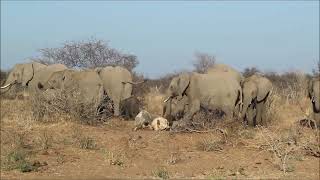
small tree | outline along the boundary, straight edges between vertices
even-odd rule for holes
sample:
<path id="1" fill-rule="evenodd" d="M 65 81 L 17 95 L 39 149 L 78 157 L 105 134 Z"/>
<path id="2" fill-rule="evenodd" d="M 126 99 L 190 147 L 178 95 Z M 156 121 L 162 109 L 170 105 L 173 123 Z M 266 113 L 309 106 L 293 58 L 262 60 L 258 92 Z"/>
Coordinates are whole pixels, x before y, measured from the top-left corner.
<path id="1" fill-rule="evenodd" d="M 196 52 L 195 55 L 195 59 L 193 63 L 193 65 L 195 69 L 195 71 L 199 73 L 203 73 L 207 71 L 207 69 L 213 66 L 214 66 L 215 62 L 216 61 L 215 56 L 204 53 Z"/>
<path id="2" fill-rule="evenodd" d="M 244 77 L 250 77 L 250 76 L 255 74 L 261 72 L 258 68 L 254 67 L 248 67 L 244 69 L 243 74 Z"/>
<path id="3" fill-rule="evenodd" d="M 94 39 L 90 39 L 86 41 L 75 41 L 67 42 L 63 43 L 62 47 L 54 48 L 48 48 L 40 49 L 41 56 L 37 58 L 32 59 L 46 64 L 59 63 L 64 64 L 70 68 L 74 67 L 83 68 L 91 68 L 107 66 L 121 66 L 126 68 L 130 71 L 138 65 L 138 61 L 136 55 L 126 54 L 121 52 L 115 49 L 108 46 L 107 42 L 100 40 Z"/>

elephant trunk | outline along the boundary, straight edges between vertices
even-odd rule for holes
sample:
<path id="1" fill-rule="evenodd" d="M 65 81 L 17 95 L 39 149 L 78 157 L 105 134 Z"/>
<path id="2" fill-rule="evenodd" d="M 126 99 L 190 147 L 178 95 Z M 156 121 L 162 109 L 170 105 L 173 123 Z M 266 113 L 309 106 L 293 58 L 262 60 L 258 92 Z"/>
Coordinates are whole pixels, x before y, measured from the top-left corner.
<path id="1" fill-rule="evenodd" d="M 165 103 L 165 105 L 163 111 L 163 117 L 167 119 L 169 119 L 171 114 L 172 108 L 172 104 L 171 106 L 172 100 L 173 99 L 169 98 L 168 99 Z"/>
<path id="2" fill-rule="evenodd" d="M 245 116 L 247 111 L 250 104 L 250 100 L 248 99 L 244 99 L 243 104 L 241 115 L 241 119 L 244 119 Z"/>
<path id="3" fill-rule="evenodd" d="M 0 92 L 1 94 L 7 92 L 11 87 L 12 86 L 16 84 L 17 82 L 18 81 L 13 81 L 15 82 L 7 83 L 7 81 L 5 85 L 0 87 Z"/>

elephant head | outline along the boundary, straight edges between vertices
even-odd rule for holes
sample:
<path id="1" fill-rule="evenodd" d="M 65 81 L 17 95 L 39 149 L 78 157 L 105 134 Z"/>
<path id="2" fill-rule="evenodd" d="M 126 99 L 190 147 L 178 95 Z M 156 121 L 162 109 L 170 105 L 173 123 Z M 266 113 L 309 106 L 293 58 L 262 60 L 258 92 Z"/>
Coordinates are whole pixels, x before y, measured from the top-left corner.
<path id="1" fill-rule="evenodd" d="M 189 86 L 190 82 L 190 75 L 186 73 L 183 73 L 177 77 L 173 78 L 169 86 L 167 93 L 168 93 L 168 97 L 165 101 L 169 100 L 170 99 L 178 96 L 182 96 L 185 95 L 186 91 Z"/>
<path id="2" fill-rule="evenodd" d="M 2 89 L 6 88 L 14 84 L 20 84 L 23 86 L 28 86 L 28 84 L 32 79 L 34 76 L 35 71 L 36 71 L 45 66 L 45 65 L 39 63 L 33 62 L 32 63 L 20 64 L 16 64 L 12 70 L 9 74 L 4 86 L 0 88 Z"/>
<path id="3" fill-rule="evenodd" d="M 167 102 L 166 101 L 163 107 L 163 112 L 162 116 L 170 121 L 177 120 L 183 117 L 184 114 L 186 109 L 187 109 L 188 103 L 188 97 L 184 96 L 178 96 L 174 98 L 170 98 Z"/>
<path id="4" fill-rule="evenodd" d="M 248 112 L 248 108 L 254 108 L 255 105 L 265 100 L 269 94 L 271 90 L 272 86 L 269 81 L 264 78 L 259 76 L 253 75 L 244 81 L 242 85 L 243 101 L 243 105 L 242 109 L 241 118 L 244 118 L 247 112 Z"/>
<path id="5" fill-rule="evenodd" d="M 168 97 L 164 102 L 165 104 L 163 110 L 163 116 L 169 120 L 173 120 L 179 113 L 183 113 L 187 104 L 187 96 L 185 96 L 190 83 L 190 74 L 184 73 L 177 77 L 173 78 L 169 86 L 167 91 Z"/>
<path id="6" fill-rule="evenodd" d="M 64 69 L 63 71 L 59 71 L 52 73 L 53 74 L 49 77 L 48 81 L 43 84 L 39 83 L 38 84 L 38 88 L 42 90 L 53 89 L 62 89 L 64 80 L 66 79 L 66 74 Z"/>

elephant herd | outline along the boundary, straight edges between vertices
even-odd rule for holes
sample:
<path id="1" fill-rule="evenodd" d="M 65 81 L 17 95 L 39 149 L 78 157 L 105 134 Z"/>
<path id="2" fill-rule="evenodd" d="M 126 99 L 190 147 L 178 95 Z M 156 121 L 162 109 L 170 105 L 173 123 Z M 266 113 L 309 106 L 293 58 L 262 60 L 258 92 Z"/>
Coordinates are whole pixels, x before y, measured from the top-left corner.
<path id="1" fill-rule="evenodd" d="M 1 93 L 3 93 L 16 84 L 26 87 L 30 94 L 35 94 L 40 93 L 50 89 L 57 90 L 61 89 L 68 90 L 77 89 L 81 97 L 80 97 L 83 102 L 94 102 L 97 106 L 103 102 L 105 92 L 112 101 L 114 108 L 114 116 L 120 116 L 120 102 L 131 97 L 132 89 L 132 85 L 137 83 L 132 82 L 132 75 L 127 69 L 117 66 L 115 67 L 109 66 L 101 68 L 81 70 L 68 69 L 65 65 L 60 64 L 46 65 L 36 62 L 29 62 L 31 63 L 20 64 L 16 64 L 9 74 L 4 86 L 1 89 Z"/>
<path id="2" fill-rule="evenodd" d="M 244 78 L 240 72 L 227 65 L 221 64 L 216 64 L 204 73 L 189 72 L 178 75 L 171 80 L 167 90 L 167 97 L 163 105 L 163 116 L 171 122 L 175 120 L 172 125 L 173 128 L 183 126 L 190 122 L 194 114 L 198 112 L 202 107 L 211 110 L 221 110 L 224 114 L 226 119 L 239 118 L 251 126 L 262 125 L 266 125 L 266 114 L 267 110 L 266 103 L 272 93 L 273 87 L 272 82 L 262 75 L 257 74 Z M 132 82 L 132 74 L 125 68 L 116 66 L 116 67 L 109 66 L 95 69 L 77 70 L 72 70 L 61 64 L 46 65 L 36 62 L 21 64 L 16 64 L 9 74 L 4 86 L 1 87 L 1 93 L 4 93 L 14 85 L 20 85 L 27 88 L 30 93 L 40 93 L 49 90 L 68 89 L 77 88 L 81 93 L 81 100 L 88 102 L 94 102 L 97 106 L 102 103 L 105 94 L 112 100 L 114 109 L 114 115 L 119 116 L 124 112 L 129 114 L 133 113 L 137 115 L 139 111 L 133 111 L 132 107 L 138 104 L 137 100 L 132 97 L 132 90 L 133 86 L 142 82 Z M 308 93 L 313 110 L 313 114 L 312 118 L 320 124 L 320 95 L 319 86 L 320 78 L 316 77 L 309 82 L 308 89 Z M 121 110 L 121 106 L 125 107 L 124 111 Z M 125 101 L 128 105 L 122 105 Z"/>
<path id="3" fill-rule="evenodd" d="M 172 79 L 168 89 L 168 97 L 165 101 L 165 104 L 163 112 L 164 117 L 170 120 L 178 114 L 183 114 L 183 117 L 179 120 L 173 123 L 173 127 L 185 126 L 192 118 L 195 113 L 199 111 L 201 107 L 211 110 L 222 110 L 226 117 L 226 119 L 231 119 L 234 117 L 240 117 L 250 124 L 254 126 L 258 124 L 262 125 L 265 124 L 266 118 L 266 102 L 272 90 L 272 83 L 266 78 L 258 74 L 245 78 L 236 70 L 224 64 L 216 64 L 214 67 L 210 68 L 203 74 L 193 72 L 191 73 L 184 73 Z"/>

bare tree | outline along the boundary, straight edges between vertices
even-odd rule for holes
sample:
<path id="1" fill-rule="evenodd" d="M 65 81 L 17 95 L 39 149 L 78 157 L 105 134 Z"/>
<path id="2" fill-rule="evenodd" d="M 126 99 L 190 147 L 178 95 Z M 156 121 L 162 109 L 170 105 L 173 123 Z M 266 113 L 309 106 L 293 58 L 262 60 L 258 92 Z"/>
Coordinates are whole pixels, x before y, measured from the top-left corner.
<path id="1" fill-rule="evenodd" d="M 193 63 L 193 65 L 195 69 L 196 72 L 202 73 L 206 72 L 206 70 L 214 65 L 216 61 L 215 56 L 204 53 L 196 52 L 195 55 L 195 59 Z"/>
<path id="2" fill-rule="evenodd" d="M 257 73 L 261 72 L 258 68 L 254 67 L 248 67 L 244 69 L 243 74 L 244 77 L 248 77 Z"/>
<path id="3" fill-rule="evenodd" d="M 64 64 L 69 67 L 88 68 L 92 68 L 106 66 L 122 66 L 126 68 L 130 71 L 137 66 L 139 62 L 135 55 L 127 54 L 121 52 L 115 49 L 108 46 L 107 42 L 100 40 L 94 39 L 90 39 L 85 41 L 72 41 L 63 43 L 62 47 L 54 48 L 48 48 L 40 49 L 41 56 L 37 58 L 32 58 L 38 61 L 46 64 L 59 63 Z"/>

